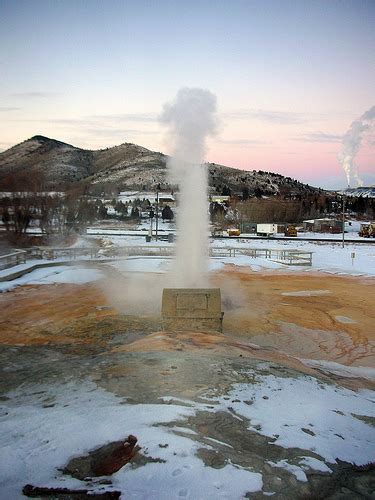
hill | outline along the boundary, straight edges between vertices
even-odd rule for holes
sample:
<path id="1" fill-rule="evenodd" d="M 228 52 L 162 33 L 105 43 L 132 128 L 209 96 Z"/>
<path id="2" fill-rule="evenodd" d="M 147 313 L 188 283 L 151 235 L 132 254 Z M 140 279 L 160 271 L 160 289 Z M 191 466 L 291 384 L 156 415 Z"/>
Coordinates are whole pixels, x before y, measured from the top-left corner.
<path id="1" fill-rule="evenodd" d="M 347 188 L 343 190 L 339 191 L 339 194 L 343 194 L 347 196 L 358 197 L 360 196 L 364 198 L 375 198 L 375 186 L 360 186 L 362 187 L 351 188 Z"/>
<path id="2" fill-rule="evenodd" d="M 154 189 L 159 185 L 164 189 L 169 188 L 166 165 L 168 157 L 161 152 L 155 152 L 134 144 L 126 143 L 113 147 L 100 150 L 85 150 L 60 141 L 37 135 L 0 153 L 0 191 L 9 188 L 9 178 L 17 178 L 30 179 L 34 177 L 42 178 L 46 188 L 60 190 L 72 185 L 84 183 L 93 189 L 111 185 L 121 189 Z M 291 192 L 297 194 L 320 191 L 288 177 L 269 172 L 255 171 L 246 171 L 213 163 L 207 163 L 210 191 L 219 193 L 227 191 L 242 193 L 244 189 L 251 194 L 258 191 L 268 195 Z"/>

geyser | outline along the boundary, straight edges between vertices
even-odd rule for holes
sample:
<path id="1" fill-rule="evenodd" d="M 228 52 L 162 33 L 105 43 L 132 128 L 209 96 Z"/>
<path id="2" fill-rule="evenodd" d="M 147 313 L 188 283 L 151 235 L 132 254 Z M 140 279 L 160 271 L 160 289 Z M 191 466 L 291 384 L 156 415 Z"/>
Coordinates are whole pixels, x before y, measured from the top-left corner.
<path id="1" fill-rule="evenodd" d="M 207 287 L 208 263 L 208 193 L 207 170 L 203 163 L 207 138 L 216 132 L 216 97 L 207 90 L 196 88 L 183 88 L 178 92 L 174 101 L 165 105 L 162 115 L 161 120 L 168 128 L 168 140 L 172 147 L 171 157 L 168 161 L 170 183 L 179 185 L 178 199 L 176 255 L 171 278 L 172 285 L 176 287 Z"/>
<path id="2" fill-rule="evenodd" d="M 207 138 L 216 132 L 216 97 L 207 90 L 196 88 L 183 88 L 178 92 L 174 101 L 165 105 L 160 119 L 168 128 L 168 139 L 173 148 L 168 163 L 170 183 L 179 185 L 178 199 L 176 255 L 170 278 L 172 288 L 164 289 L 162 305 L 164 329 L 222 330 L 222 320 L 220 290 L 207 288 L 208 278 L 208 193 L 207 170 L 203 164 Z"/>

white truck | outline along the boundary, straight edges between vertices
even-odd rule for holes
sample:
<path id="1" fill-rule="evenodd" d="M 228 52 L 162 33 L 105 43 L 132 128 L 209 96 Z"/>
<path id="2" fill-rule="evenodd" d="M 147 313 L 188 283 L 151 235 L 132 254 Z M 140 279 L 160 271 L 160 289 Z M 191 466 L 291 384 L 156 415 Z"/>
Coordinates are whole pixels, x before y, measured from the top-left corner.
<path id="1" fill-rule="evenodd" d="M 277 234 L 277 224 L 267 223 L 265 224 L 257 224 L 257 229 L 256 234 L 259 236 L 264 236 L 268 237 L 273 236 Z"/>

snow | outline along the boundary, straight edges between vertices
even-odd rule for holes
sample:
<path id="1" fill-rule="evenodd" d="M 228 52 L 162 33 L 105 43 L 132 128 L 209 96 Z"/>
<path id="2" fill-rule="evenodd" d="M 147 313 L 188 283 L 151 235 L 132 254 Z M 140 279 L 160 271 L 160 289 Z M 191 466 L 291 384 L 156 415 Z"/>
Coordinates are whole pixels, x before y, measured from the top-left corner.
<path id="1" fill-rule="evenodd" d="M 272 375 L 257 375 L 249 369 L 248 374 L 255 379 L 253 384 L 240 383 L 234 385 L 229 393 L 229 401 L 222 396 L 219 400 L 224 408 L 231 407 L 236 414 L 247 418 L 250 422 L 249 429 L 261 434 L 275 439 L 274 444 L 287 448 L 299 448 L 311 451 L 319 455 L 328 462 L 335 463 L 337 458 L 352 463 L 363 464 L 374 460 L 375 428 L 356 417 L 356 415 L 375 417 L 375 405 L 374 392 L 367 390 L 356 392 L 347 389 L 321 383 L 312 377 L 286 378 L 276 377 Z M 250 405 L 243 401 L 253 401 Z"/>
<path id="2" fill-rule="evenodd" d="M 239 254 L 234 257 L 216 257 L 210 259 L 210 271 L 221 270 L 225 264 L 231 264 L 247 267 L 254 271 L 259 271 L 267 269 L 283 269 L 289 271 L 320 271 L 338 274 L 375 276 L 375 244 L 363 244 L 347 243 L 343 249 L 341 243 L 330 242 L 329 239 L 322 242 L 311 242 L 300 240 L 264 240 L 255 238 L 250 240 L 246 240 L 239 238 L 219 239 L 211 240 L 211 246 L 217 248 L 230 248 L 247 249 L 251 248 L 262 249 L 291 250 L 313 252 L 312 266 L 288 266 L 274 262 L 268 259 L 251 257 Z M 120 247 L 145 245 L 145 232 L 133 231 L 131 236 L 118 229 L 115 236 L 107 235 L 103 229 L 101 233 L 103 239 L 108 238 L 116 245 Z M 157 241 L 153 240 L 151 245 L 166 246 L 172 245 L 165 241 Z M 355 257 L 351 258 L 354 251 Z"/>
<path id="3" fill-rule="evenodd" d="M 356 245 L 355 243 L 347 244 L 343 249 L 340 243 L 335 243 L 327 241 L 323 242 L 310 242 L 299 240 L 279 240 L 277 241 L 253 239 L 255 240 L 241 240 L 241 238 L 232 240 L 215 240 L 212 244 L 216 247 L 228 248 L 232 247 L 237 248 L 257 248 L 285 250 L 291 250 L 313 252 L 312 267 L 294 266 L 279 266 L 290 271 L 318 271 L 329 272 L 334 274 L 361 275 L 366 275 L 375 276 L 375 244 L 364 244 Z M 260 265 L 263 269 L 274 268 L 274 263 L 267 259 L 254 259 L 253 257 L 252 262 Z M 354 251 L 355 257 L 351 258 Z"/>
<path id="4" fill-rule="evenodd" d="M 375 276 L 375 245 L 369 244 L 347 244 L 344 249 L 340 244 L 330 242 L 318 243 L 284 240 L 275 241 L 254 239 L 250 240 L 236 239 L 220 239 L 211 241 L 211 247 L 227 249 L 234 248 L 239 250 L 248 248 L 305 251 L 313 253 L 312 266 L 287 266 L 269 259 L 251 257 L 237 252 L 235 256 L 225 256 L 213 257 L 209 259 L 209 272 L 221 271 L 227 265 L 234 265 L 244 267 L 252 271 L 257 272 L 277 269 L 286 272 L 305 272 L 318 271 L 333 274 L 357 276 Z M 97 280 L 103 276 L 100 270 L 89 269 L 79 266 L 79 262 L 90 261 L 90 257 L 83 257 L 75 261 L 75 266 L 59 266 L 37 270 L 11 281 L 0 282 L 0 292 L 9 290 L 19 285 L 28 284 L 72 283 L 79 284 Z M 108 259 L 102 256 L 99 259 L 111 265 L 121 272 L 166 273 L 171 267 L 171 258 L 161 257 L 130 257 L 126 260 L 122 257 L 115 257 Z M 121 251 L 125 247 L 143 246 L 147 248 L 154 245 L 173 248 L 173 244 L 163 241 L 154 241 L 150 244 L 145 242 L 144 233 L 133 232 L 131 237 L 122 230 L 118 230 L 118 236 L 106 236 L 103 229 L 102 238 L 104 242 L 110 242 Z M 0 271 L 0 279 L 16 272 L 26 270 L 37 264 L 46 264 L 46 260 L 34 260 Z M 282 295 L 288 296 L 312 296 L 330 294 L 329 290 L 306 290 L 286 292 Z M 79 238 L 79 246 L 84 247 L 92 245 L 92 235 Z M 353 323 L 353 319 L 337 315 L 336 320 L 342 323 Z M 59 258 L 52 262 L 66 262 L 66 258 Z"/>
<path id="5" fill-rule="evenodd" d="M 375 368 L 366 367 L 362 367 L 346 366 L 335 362 L 329 361 L 324 361 L 305 359 L 300 360 L 306 365 L 324 372 L 338 375 L 343 377 L 356 378 L 364 378 L 375 381 Z"/>
<path id="6" fill-rule="evenodd" d="M 290 250 L 313 252 L 312 266 L 288 266 L 263 258 L 255 258 L 239 254 L 234 257 L 216 257 L 210 259 L 210 271 L 221 270 L 227 263 L 247 267 L 254 271 L 259 271 L 267 269 L 283 269 L 289 271 L 321 271 L 337 274 L 342 273 L 355 276 L 362 275 L 375 276 L 375 244 L 363 244 L 347 243 L 343 249 L 341 243 L 335 243 L 328 240 L 321 242 L 311 242 L 300 240 L 264 240 L 255 238 L 250 240 L 246 240 L 239 238 L 219 239 L 211 240 L 211 246 L 216 248 L 261 249 Z M 114 236 L 104 234 L 106 230 L 101 230 L 102 239 L 107 238 L 119 247 L 146 245 L 144 232 L 137 231 L 131 232 L 132 236 L 127 232 L 118 230 Z M 166 246 L 172 245 L 165 241 L 157 241 L 153 240 L 151 245 Z M 351 258 L 354 251 L 355 257 Z"/>
<path id="7" fill-rule="evenodd" d="M 337 315 L 336 317 L 335 315 L 335 320 L 343 324 L 355 324 L 358 322 L 354 320 L 353 319 L 346 316 Z"/>
<path id="8" fill-rule="evenodd" d="M 375 187 L 373 186 L 366 187 L 358 186 L 360 187 L 352 188 L 347 188 L 337 192 L 340 194 L 344 194 L 350 197 L 351 196 L 359 196 L 372 198 L 375 197 Z"/>
<path id="9" fill-rule="evenodd" d="M 303 290 L 301 291 L 287 292 L 283 292 L 280 294 L 284 296 L 303 297 L 318 296 L 331 294 L 332 292 L 328 290 Z"/>
<path id="10" fill-rule="evenodd" d="M 357 276 L 375 276 L 375 245 L 358 245 L 352 244 L 342 248 L 340 244 L 328 243 L 309 243 L 301 241 L 281 241 L 255 240 L 250 242 L 239 239 L 229 240 L 215 240 L 210 243 L 216 248 L 257 249 L 298 250 L 313 252 L 312 266 L 287 266 L 269 259 L 252 257 L 238 253 L 234 256 L 225 256 L 213 257 L 209 259 L 209 271 L 213 272 L 222 270 L 226 265 L 234 265 L 244 267 L 255 272 L 271 270 L 275 269 L 287 272 L 304 272 L 319 271 L 334 274 Z M 11 281 L 0 282 L 0 291 L 10 290 L 16 286 L 26 284 L 77 283 L 84 283 L 100 279 L 102 275 L 99 270 L 89 269 L 79 266 L 79 261 L 91 261 L 87 256 L 75 261 L 75 266 L 59 266 L 37 270 Z M 151 257 L 141 257 L 133 256 L 126 260 L 122 257 L 115 257 L 108 259 L 100 256 L 100 259 L 122 272 L 152 272 L 163 273 L 168 271 L 171 265 L 171 258 L 155 256 Z M 147 244 L 142 236 L 127 236 L 122 234 L 118 236 L 102 237 L 104 241 L 112 243 L 121 250 L 125 247 L 142 246 L 146 248 L 154 245 L 172 247 L 174 245 L 163 240 Z M 37 264 L 46 264 L 46 260 L 34 260 L 0 271 L 0 279 L 16 272 L 26 270 Z M 330 294 L 329 290 L 305 290 L 286 292 L 282 295 L 288 296 L 312 296 Z M 353 322 L 353 320 L 344 316 L 337 316 L 336 321 L 344 323 Z M 91 245 L 90 237 L 80 239 L 79 245 L 84 246 Z M 66 258 L 59 258 L 52 262 L 66 262 Z M 354 260 L 352 256 L 353 250 L 355 254 Z"/>
<path id="11" fill-rule="evenodd" d="M 1 404 L 0 459 L 2 464 L 0 487 L 2 498 L 20 498 L 21 487 L 27 483 L 52 487 L 83 487 L 81 482 L 61 474 L 57 469 L 65 465 L 72 456 L 79 456 L 96 447 L 125 437 L 131 433 L 136 435 L 144 453 L 166 463 L 150 463 L 134 470 L 130 463 L 112 476 L 113 488 L 121 490 L 127 499 L 162 499 L 184 497 L 198 499 L 240 499 L 248 492 L 260 491 L 263 485 L 261 474 L 228 464 L 219 470 L 207 466 L 195 455 L 198 449 L 208 446 L 175 433 L 166 424 L 179 421 L 195 414 L 200 405 L 147 404 L 129 405 L 124 400 L 101 389 L 89 382 L 79 384 L 73 383 L 63 385 L 26 385 L 5 395 L 9 400 Z M 49 403 L 49 408 L 42 407 L 45 402 Z M 164 449 L 158 444 L 169 444 Z M 101 488 L 98 483 L 93 489 Z M 52 399 L 54 406 L 50 405 Z"/>
<path id="12" fill-rule="evenodd" d="M 304 470 L 311 470 L 328 473 L 331 473 L 332 471 L 324 462 L 317 459 L 313 457 L 307 456 L 305 457 L 299 457 L 298 461 L 298 465 L 289 463 L 286 459 L 280 460 L 277 462 L 272 462 L 270 461 L 267 463 L 275 467 L 281 468 L 288 471 L 295 476 L 298 481 L 307 482 L 307 478 Z"/>
<path id="13" fill-rule="evenodd" d="M 299 463 L 304 469 L 307 468 L 317 471 L 330 473 L 331 469 L 323 462 L 315 458 L 310 456 L 308 456 L 300 458 Z"/>
<path id="14" fill-rule="evenodd" d="M 293 474 L 296 478 L 296 479 L 300 481 L 307 482 L 307 478 L 305 472 L 299 467 L 297 465 L 291 464 L 286 460 L 285 459 L 277 462 L 273 462 L 269 461 L 268 463 L 271 465 L 275 467 L 282 468 L 288 471 Z"/>
<path id="15" fill-rule="evenodd" d="M 95 242 L 92 240 L 83 236 L 78 236 L 75 242 L 68 248 L 96 248 L 97 246 L 96 242 Z"/>
<path id="16" fill-rule="evenodd" d="M 232 447 L 229 443 L 202 436 L 213 445 L 199 442 L 199 435 L 183 425 L 199 411 L 212 412 L 230 411 L 232 416 L 249 419 L 249 430 L 273 438 L 275 445 L 301 450 L 300 456 L 266 463 L 288 470 L 300 481 L 306 481 L 306 470 L 312 470 L 328 473 L 332 471 L 325 462 L 335 463 L 336 458 L 360 464 L 373 460 L 374 428 L 357 416 L 375 416 L 374 392 L 364 390 L 357 392 L 320 382 L 312 377 L 284 378 L 248 370 L 242 375 L 250 377 L 251 382 L 233 384 L 228 394 L 199 403 L 167 397 L 161 398 L 161 404 L 128 404 L 125 398 L 116 396 L 100 388 L 90 381 L 47 384 L 25 384 L 3 396 L 0 408 L 0 459 L 2 466 L 0 477 L 1 498 L 20 498 L 20 491 L 26 483 L 54 487 L 84 487 L 86 483 L 61 474 L 59 470 L 73 457 L 82 455 L 95 448 L 133 434 L 137 436 L 142 454 L 160 460 L 134 469 L 130 463 L 112 476 L 113 489 L 121 490 L 127 498 L 163 500 L 167 498 L 221 499 L 240 499 L 247 493 L 261 490 L 263 486 L 262 475 L 258 472 L 235 465 L 230 461 L 220 470 L 205 465 L 196 454 L 200 448 L 215 449 L 215 444 Z M 98 477 L 91 482 L 95 491 L 101 487 Z M 308 449 L 316 456 L 305 455 Z M 212 403 L 209 409 L 206 402 Z"/>
<path id="17" fill-rule="evenodd" d="M 116 227 L 116 226 L 108 228 L 101 228 L 91 227 L 87 229 L 87 235 L 90 236 L 124 236 L 130 237 L 135 236 L 143 236 L 143 243 L 145 240 L 145 236 L 149 234 L 150 226 L 149 221 L 142 221 L 138 224 L 136 229 L 127 229 Z M 163 222 L 160 218 L 158 225 L 158 235 L 167 235 L 170 233 L 175 233 L 175 229 L 173 225 L 169 222 Z M 153 224 L 153 235 L 155 236 L 156 233 L 155 222 Z"/>
<path id="18" fill-rule="evenodd" d="M 103 274 L 100 270 L 87 268 L 75 265 L 76 266 L 55 266 L 38 269 L 24 275 L 19 278 L 9 281 L 0 282 L 0 292 L 8 291 L 18 286 L 27 284 L 44 285 L 48 284 L 63 283 L 82 284 L 98 280 L 102 278 Z"/>
<path id="19" fill-rule="evenodd" d="M 144 257 L 130 257 L 121 261 L 117 260 L 108 264 L 116 269 L 122 272 L 142 272 L 163 273 L 168 271 L 170 267 L 172 259 L 169 257 L 159 257 L 148 256 Z"/>
<path id="20" fill-rule="evenodd" d="M 124 202 L 132 202 L 137 199 L 143 200 L 144 199 L 148 200 L 152 203 L 156 203 L 157 196 L 155 191 L 121 191 L 117 197 L 117 200 Z M 159 198 L 169 198 L 174 202 L 174 197 L 170 191 L 166 192 L 159 192 Z"/>
<path id="21" fill-rule="evenodd" d="M 28 261 L 25 263 L 14 266 L 0 270 L 0 278 L 2 278 L 6 277 L 11 274 L 29 269 L 32 266 L 36 264 L 42 264 L 46 262 L 41 259 L 37 259 L 39 260 L 33 260 L 32 262 Z"/>
<path id="22" fill-rule="evenodd" d="M 214 257 L 209 260 L 209 271 L 217 271 L 223 269 L 225 265 L 231 264 L 233 265 L 246 267 L 253 271 L 260 271 L 264 269 L 282 269 L 284 268 L 283 264 L 272 261 L 267 259 L 261 258 L 257 258 L 255 259 L 251 257 L 243 255 L 236 255 L 236 257 Z"/>

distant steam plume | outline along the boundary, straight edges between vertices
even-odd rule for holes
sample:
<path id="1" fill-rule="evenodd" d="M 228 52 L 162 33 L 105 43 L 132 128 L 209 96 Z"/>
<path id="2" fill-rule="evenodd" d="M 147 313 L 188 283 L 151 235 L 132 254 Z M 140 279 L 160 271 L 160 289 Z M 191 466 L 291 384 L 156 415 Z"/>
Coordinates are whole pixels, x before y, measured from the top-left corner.
<path id="1" fill-rule="evenodd" d="M 177 224 L 176 258 L 173 276 L 173 286 L 180 287 L 203 287 L 207 285 L 208 255 L 208 228 L 207 173 L 206 168 L 202 165 L 206 148 L 206 138 L 216 132 L 216 97 L 207 90 L 196 88 L 184 88 L 179 90 L 174 101 L 165 105 L 160 120 L 167 125 L 169 134 L 168 139 L 172 147 L 172 155 L 168 163 L 171 184 L 179 184 Z"/>
<path id="2" fill-rule="evenodd" d="M 358 186 L 362 186 L 363 183 L 358 174 L 357 166 L 355 165 L 354 161 L 362 142 L 363 137 L 370 129 L 375 119 L 375 106 L 373 106 L 360 117 L 352 123 L 350 129 L 347 131 L 342 140 L 343 148 L 338 157 L 340 163 L 346 175 L 349 187 L 354 180 Z"/>

